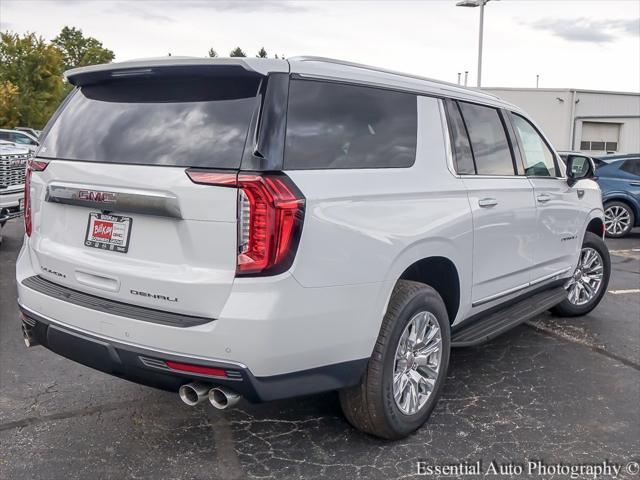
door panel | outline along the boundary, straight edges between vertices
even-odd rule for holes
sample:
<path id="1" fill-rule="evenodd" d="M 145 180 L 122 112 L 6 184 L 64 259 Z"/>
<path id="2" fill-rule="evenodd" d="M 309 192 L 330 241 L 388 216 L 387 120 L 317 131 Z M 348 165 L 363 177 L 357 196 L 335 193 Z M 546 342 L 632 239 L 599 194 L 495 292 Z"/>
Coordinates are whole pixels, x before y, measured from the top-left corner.
<path id="1" fill-rule="evenodd" d="M 469 199 L 472 210 L 474 230 L 473 279 L 472 300 L 474 304 L 481 304 L 492 298 L 527 285 L 530 280 L 531 269 L 533 265 L 536 230 L 536 210 L 531 183 L 524 177 L 499 177 L 495 178 L 464 176 L 464 183 L 468 190 Z"/>
<path id="2" fill-rule="evenodd" d="M 563 178 L 529 178 L 533 186 L 536 201 L 538 229 L 536 235 L 534 261 L 535 265 L 532 274 L 532 281 L 575 268 L 577 257 L 582 241 L 582 231 L 587 213 L 586 203 L 587 199 L 584 190 L 579 188 L 579 183 L 571 188 Z"/>

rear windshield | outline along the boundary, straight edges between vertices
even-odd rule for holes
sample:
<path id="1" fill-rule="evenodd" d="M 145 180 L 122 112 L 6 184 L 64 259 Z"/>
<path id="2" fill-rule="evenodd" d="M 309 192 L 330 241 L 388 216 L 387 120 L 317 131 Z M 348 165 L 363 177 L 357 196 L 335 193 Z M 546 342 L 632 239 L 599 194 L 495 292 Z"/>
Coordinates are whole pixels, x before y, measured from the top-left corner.
<path id="1" fill-rule="evenodd" d="M 100 84 L 84 86 L 75 91 L 47 133 L 38 155 L 42 157 L 97 162 L 152 165 L 234 168 L 239 168 L 260 81 L 256 78 L 204 77 L 168 77 L 153 79 L 122 79 Z"/>

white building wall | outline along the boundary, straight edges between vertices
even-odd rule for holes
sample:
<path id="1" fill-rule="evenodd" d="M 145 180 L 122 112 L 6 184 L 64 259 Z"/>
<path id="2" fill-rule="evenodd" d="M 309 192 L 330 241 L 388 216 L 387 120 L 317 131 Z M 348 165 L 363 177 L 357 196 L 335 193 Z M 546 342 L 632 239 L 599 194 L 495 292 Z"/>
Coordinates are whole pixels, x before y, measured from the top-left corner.
<path id="1" fill-rule="evenodd" d="M 640 153 L 640 94 L 632 93 L 558 89 L 532 89 L 484 88 L 528 112 L 549 138 L 557 150 L 580 150 L 582 135 L 582 122 L 611 123 L 619 125 L 618 153 Z M 572 119 L 571 105 L 575 92 L 576 101 Z M 590 153 L 606 153 L 603 151 L 590 151 Z M 575 128 L 572 142 L 571 131 Z"/>

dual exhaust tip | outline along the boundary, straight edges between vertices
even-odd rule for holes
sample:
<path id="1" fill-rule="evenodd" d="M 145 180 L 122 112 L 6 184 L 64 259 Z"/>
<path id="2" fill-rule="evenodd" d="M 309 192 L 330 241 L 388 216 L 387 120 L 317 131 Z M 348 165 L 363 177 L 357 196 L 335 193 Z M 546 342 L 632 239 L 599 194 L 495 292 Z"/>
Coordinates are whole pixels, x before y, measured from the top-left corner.
<path id="1" fill-rule="evenodd" d="M 222 410 L 234 406 L 240 401 L 241 397 L 237 392 L 224 387 L 213 387 L 205 383 L 196 382 L 187 384 L 181 386 L 179 390 L 180 399 L 186 404 L 190 406 L 195 406 L 207 399 L 215 408 Z"/>

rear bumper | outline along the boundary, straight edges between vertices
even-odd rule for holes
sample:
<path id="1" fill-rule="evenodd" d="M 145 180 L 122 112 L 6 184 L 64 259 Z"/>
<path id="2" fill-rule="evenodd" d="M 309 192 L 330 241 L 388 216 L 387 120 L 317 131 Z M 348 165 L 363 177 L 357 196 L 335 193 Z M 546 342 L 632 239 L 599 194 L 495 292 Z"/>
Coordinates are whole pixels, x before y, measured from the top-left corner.
<path id="1" fill-rule="evenodd" d="M 238 363 L 211 361 L 190 358 L 122 343 L 76 330 L 20 305 L 24 324 L 39 344 L 60 355 L 100 371 L 137 383 L 165 390 L 176 391 L 185 383 L 196 381 L 225 386 L 241 394 L 251 402 L 260 402 L 312 394 L 339 389 L 357 384 L 365 370 L 368 359 L 355 360 L 291 373 L 256 378 L 247 367 Z M 179 362 L 225 370 L 225 377 L 216 377 L 176 371 L 167 366 L 166 361 Z"/>

